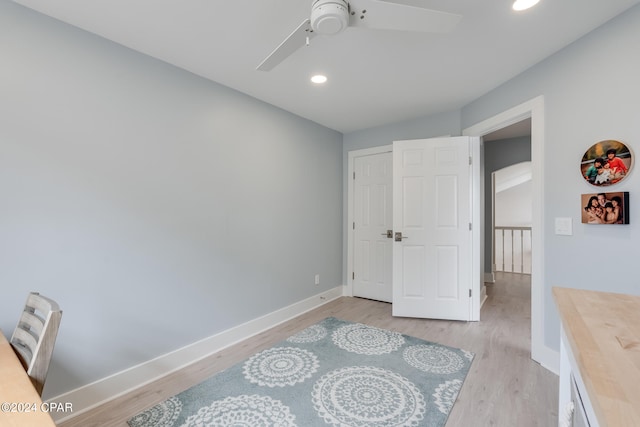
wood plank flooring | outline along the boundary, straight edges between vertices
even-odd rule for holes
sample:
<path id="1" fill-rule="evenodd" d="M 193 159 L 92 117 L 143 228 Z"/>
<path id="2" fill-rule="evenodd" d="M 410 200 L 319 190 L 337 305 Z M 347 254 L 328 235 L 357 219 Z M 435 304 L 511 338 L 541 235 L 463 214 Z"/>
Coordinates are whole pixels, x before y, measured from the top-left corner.
<path id="1" fill-rule="evenodd" d="M 498 272 L 497 282 L 487 286 L 488 299 L 481 309 L 481 322 L 460 322 L 391 317 L 391 304 L 357 298 L 343 297 L 213 355 L 198 363 L 60 424 L 59 427 L 127 427 L 126 420 L 153 405 L 256 353 L 329 316 L 396 331 L 427 340 L 472 351 L 476 354 L 473 364 L 447 422 L 446 427 L 478 427 L 491 426 L 548 427 L 557 425 L 558 377 L 530 359 L 530 276 Z"/>

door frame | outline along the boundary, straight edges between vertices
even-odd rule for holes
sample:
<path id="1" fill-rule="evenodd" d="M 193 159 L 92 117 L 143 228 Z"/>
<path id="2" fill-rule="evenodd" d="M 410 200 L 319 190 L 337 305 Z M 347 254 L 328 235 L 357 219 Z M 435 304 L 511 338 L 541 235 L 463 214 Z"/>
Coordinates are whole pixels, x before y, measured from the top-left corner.
<path id="1" fill-rule="evenodd" d="M 544 344 L 545 313 L 544 281 L 544 176 L 543 172 L 544 154 L 544 96 L 541 95 L 467 128 L 463 130 L 463 135 L 476 136 L 482 136 L 530 117 L 531 123 L 532 201 L 533 205 L 532 218 L 532 263 L 531 286 L 531 358 L 553 372 L 558 372 L 558 354 Z"/>
<path id="2" fill-rule="evenodd" d="M 393 151 L 393 145 L 387 145 L 363 149 L 354 150 L 348 152 L 348 169 L 347 176 L 348 180 L 347 193 L 347 266 L 347 283 L 344 292 L 344 296 L 353 296 L 353 279 L 352 273 L 354 270 L 354 259 L 353 252 L 355 248 L 354 241 L 354 230 L 352 225 L 354 221 L 354 179 L 352 178 L 355 172 L 355 158 L 384 153 Z"/>

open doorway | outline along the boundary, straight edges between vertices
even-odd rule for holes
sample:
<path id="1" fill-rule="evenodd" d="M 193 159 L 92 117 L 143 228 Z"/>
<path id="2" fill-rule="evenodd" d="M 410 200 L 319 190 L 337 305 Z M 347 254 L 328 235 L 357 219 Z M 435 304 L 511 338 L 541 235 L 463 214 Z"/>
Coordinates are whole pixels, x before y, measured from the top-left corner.
<path id="1" fill-rule="evenodd" d="M 508 127 L 529 118 L 531 119 L 531 153 L 532 175 L 532 247 L 531 260 L 532 264 L 531 283 L 531 358 L 553 372 L 558 372 L 558 360 L 557 353 L 546 345 L 544 341 L 545 314 L 544 269 L 544 207 L 543 202 L 544 180 L 543 168 L 545 115 L 544 110 L 544 96 L 539 96 L 482 121 L 463 130 L 463 135 L 478 136 L 484 137 L 492 133 Z"/>
<path id="2" fill-rule="evenodd" d="M 492 173 L 493 231 L 490 236 L 493 240 L 492 263 L 491 262 L 492 273 L 499 272 L 508 272 L 531 275 L 532 192 L 531 177 L 531 161 L 525 161 L 508 166 Z"/>
<path id="3" fill-rule="evenodd" d="M 485 189 L 484 193 L 485 209 L 484 234 L 485 238 L 484 253 L 484 275 L 487 309 L 497 308 L 501 311 L 518 307 L 511 320 L 513 327 L 509 329 L 512 334 L 531 334 L 531 324 L 525 320 L 531 315 L 531 263 L 532 207 L 531 128 L 531 117 L 483 136 L 484 157 L 483 157 Z M 531 343 L 521 342 L 524 347 L 531 349 Z"/>
<path id="4" fill-rule="evenodd" d="M 530 244 L 532 216 L 532 195 L 531 180 L 532 176 L 531 159 L 531 117 L 520 121 L 483 136 L 484 148 L 484 229 L 485 242 L 483 251 L 485 255 L 483 268 L 485 283 L 495 283 L 495 271 L 523 272 L 525 259 L 522 246 L 526 243 Z M 530 257 L 525 270 L 530 273 Z"/>

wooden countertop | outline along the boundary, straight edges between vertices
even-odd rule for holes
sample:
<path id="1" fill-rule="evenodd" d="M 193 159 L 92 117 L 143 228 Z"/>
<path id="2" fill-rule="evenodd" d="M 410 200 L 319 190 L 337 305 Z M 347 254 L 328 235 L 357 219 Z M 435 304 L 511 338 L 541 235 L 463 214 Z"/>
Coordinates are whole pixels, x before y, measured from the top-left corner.
<path id="1" fill-rule="evenodd" d="M 35 389 L 11 346 L 0 329 L 0 406 L 0 425 L 4 427 L 55 427 L 53 420 L 46 411 L 47 405 L 43 405 L 41 398 Z"/>
<path id="2" fill-rule="evenodd" d="M 640 296 L 553 287 L 553 293 L 567 338 L 600 426 L 616 427 L 621 426 L 640 426 Z"/>

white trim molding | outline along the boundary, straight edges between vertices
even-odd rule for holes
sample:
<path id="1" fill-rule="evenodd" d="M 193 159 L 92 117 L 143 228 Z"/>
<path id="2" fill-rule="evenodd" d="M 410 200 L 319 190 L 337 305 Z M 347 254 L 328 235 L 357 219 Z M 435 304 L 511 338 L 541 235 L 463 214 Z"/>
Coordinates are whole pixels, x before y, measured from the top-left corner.
<path id="1" fill-rule="evenodd" d="M 544 131 L 545 127 L 544 96 L 539 96 L 463 130 L 463 135 L 476 136 L 482 136 L 530 117 L 531 121 L 531 132 L 532 195 L 533 201 L 532 224 L 532 245 L 531 306 L 531 357 L 547 369 L 557 374 L 559 370 L 559 353 L 545 345 L 544 336 L 545 317 L 544 296 L 544 252 L 544 175 L 543 171 L 544 157 Z"/>
<path id="2" fill-rule="evenodd" d="M 329 302 L 342 296 L 344 286 L 340 285 L 329 290 L 247 322 L 171 352 L 71 391 L 48 400 L 48 402 L 71 404 L 73 408 L 73 413 L 52 413 L 55 422 L 60 423 L 97 407 L 103 404 L 192 364 L 228 347 Z"/>

